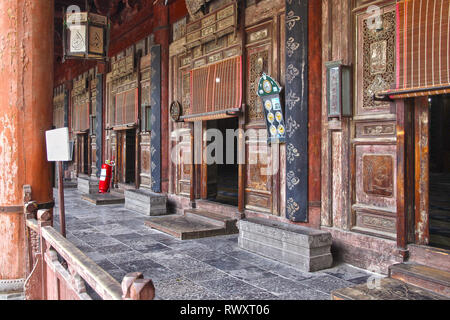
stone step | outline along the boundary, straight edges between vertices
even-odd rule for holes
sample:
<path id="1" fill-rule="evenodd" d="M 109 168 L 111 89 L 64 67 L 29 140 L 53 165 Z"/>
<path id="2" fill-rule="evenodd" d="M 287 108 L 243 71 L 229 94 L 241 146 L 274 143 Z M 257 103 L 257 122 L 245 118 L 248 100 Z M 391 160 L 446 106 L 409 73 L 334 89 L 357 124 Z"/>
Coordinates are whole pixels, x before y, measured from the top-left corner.
<path id="1" fill-rule="evenodd" d="M 226 228 L 213 224 L 192 216 L 180 215 L 166 215 L 168 216 L 154 217 L 149 218 L 145 221 L 145 225 L 149 227 L 171 235 L 181 240 L 185 240 L 209 237 L 228 234 Z"/>
<path id="2" fill-rule="evenodd" d="M 195 201 L 196 207 L 196 209 L 209 212 L 227 216 L 231 218 L 235 218 L 242 217 L 242 216 L 239 212 L 237 207 L 230 205 L 217 203 L 215 202 L 204 200 L 197 200 Z"/>
<path id="3" fill-rule="evenodd" d="M 124 195 L 117 193 L 112 192 L 110 193 L 106 193 L 102 194 L 98 193 L 94 194 L 87 194 L 82 196 L 82 200 L 88 201 L 96 205 L 103 205 L 120 204 L 125 203 L 125 199 Z"/>
<path id="4" fill-rule="evenodd" d="M 409 257 L 408 262 L 420 264 L 428 266 L 434 268 L 442 270 L 449 270 L 450 262 L 450 250 L 446 250 L 444 249 L 427 246 L 413 244 L 409 244 L 408 247 L 409 253 Z"/>
<path id="5" fill-rule="evenodd" d="M 450 272 L 423 265 L 412 263 L 403 263 L 399 264 L 396 264 L 389 267 L 389 271 L 390 277 L 425 289 L 450 298 Z"/>
<path id="6" fill-rule="evenodd" d="M 397 279 L 389 278 L 383 278 L 376 281 L 370 281 L 370 284 L 366 283 L 352 287 L 345 288 L 333 291 L 331 294 L 333 300 L 446 300 L 447 298 L 424 289 L 404 282 Z"/>
<path id="7" fill-rule="evenodd" d="M 185 215 L 191 217 L 195 217 L 209 223 L 222 227 L 226 228 L 231 233 L 238 233 L 239 231 L 236 224 L 238 219 L 216 213 L 202 210 L 198 209 L 189 209 L 184 211 Z"/>

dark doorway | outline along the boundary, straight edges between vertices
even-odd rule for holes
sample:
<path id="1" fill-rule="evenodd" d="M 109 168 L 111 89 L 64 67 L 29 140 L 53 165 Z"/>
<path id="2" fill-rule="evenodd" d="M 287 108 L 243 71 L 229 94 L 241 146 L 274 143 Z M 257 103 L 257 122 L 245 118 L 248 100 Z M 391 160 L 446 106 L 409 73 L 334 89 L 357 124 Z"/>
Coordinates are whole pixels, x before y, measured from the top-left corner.
<path id="1" fill-rule="evenodd" d="M 117 132 L 117 160 L 116 164 L 117 176 L 117 182 L 124 184 L 135 184 L 136 156 L 136 130 L 122 130 Z"/>
<path id="2" fill-rule="evenodd" d="M 77 140 L 78 147 L 77 150 L 77 161 L 78 173 L 80 174 L 84 174 L 88 175 L 89 173 L 89 142 L 88 135 L 86 134 L 81 134 L 77 135 L 78 142 Z"/>
<path id="3" fill-rule="evenodd" d="M 221 132 L 223 139 L 223 144 L 221 147 L 223 151 L 223 163 L 214 163 L 207 165 L 207 199 L 210 201 L 236 206 L 238 205 L 238 173 L 239 165 L 237 162 L 238 142 L 236 136 L 234 139 L 233 147 L 227 148 L 227 129 L 232 129 L 234 131 L 238 129 L 238 117 L 230 118 L 210 121 L 207 122 L 207 129 L 216 129 Z M 213 151 L 212 156 L 216 156 Z M 226 161 L 229 160 L 233 159 L 233 161 Z M 233 154 L 227 154 L 232 152 Z M 209 142 L 213 143 L 214 141 Z"/>
<path id="4" fill-rule="evenodd" d="M 450 133 L 450 95 L 442 95 L 430 97 L 430 133 L 429 142 L 430 146 L 429 169 L 429 221 L 430 245 L 436 247 L 446 249 L 450 249 Z"/>

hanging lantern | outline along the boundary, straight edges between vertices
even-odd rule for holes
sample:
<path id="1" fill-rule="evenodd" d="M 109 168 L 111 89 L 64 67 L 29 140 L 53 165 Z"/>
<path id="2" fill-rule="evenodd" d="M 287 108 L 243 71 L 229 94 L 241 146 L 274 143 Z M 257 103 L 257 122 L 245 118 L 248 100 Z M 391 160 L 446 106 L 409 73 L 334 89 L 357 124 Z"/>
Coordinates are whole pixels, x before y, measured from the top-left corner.
<path id="1" fill-rule="evenodd" d="M 69 7 L 67 11 L 64 15 L 63 34 L 64 59 L 84 59 L 103 60 L 107 58 L 109 39 L 109 18 L 98 14 L 90 13 L 88 9 L 87 12 L 80 12 L 79 8 Z"/>

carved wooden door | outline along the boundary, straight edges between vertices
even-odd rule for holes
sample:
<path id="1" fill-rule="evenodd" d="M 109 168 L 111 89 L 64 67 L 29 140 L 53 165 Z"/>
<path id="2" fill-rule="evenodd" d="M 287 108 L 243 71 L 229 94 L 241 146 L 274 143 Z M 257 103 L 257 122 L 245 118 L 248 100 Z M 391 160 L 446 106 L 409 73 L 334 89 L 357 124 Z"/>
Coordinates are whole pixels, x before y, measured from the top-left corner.
<path id="1" fill-rule="evenodd" d="M 116 147 L 117 149 L 117 155 L 116 168 L 117 182 L 120 183 L 125 183 L 125 173 L 126 159 L 124 156 L 126 153 L 126 135 L 124 131 L 117 131 L 116 135 L 117 137 L 116 139 L 117 143 Z"/>
<path id="2" fill-rule="evenodd" d="M 191 130 L 188 123 L 182 126 L 184 127 L 178 129 L 178 138 L 177 142 L 175 158 L 176 158 L 177 194 L 189 197 L 190 195 L 191 169 L 190 158 L 191 160 Z"/>
<path id="3" fill-rule="evenodd" d="M 246 164 L 245 181 L 245 209 L 279 215 L 276 198 L 278 191 L 274 192 L 274 186 L 277 182 L 278 173 L 274 164 L 273 159 L 277 159 L 278 155 L 272 154 L 273 150 L 267 143 L 267 133 L 264 116 L 264 112 L 261 100 L 256 94 L 258 82 L 263 73 L 269 74 L 277 78 L 276 70 L 273 66 L 272 23 L 269 23 L 253 28 L 247 30 L 247 37 L 249 46 L 246 50 L 247 68 L 246 97 L 247 110 L 247 115 L 245 151 Z"/>
<path id="4" fill-rule="evenodd" d="M 373 97 L 376 92 L 388 89 L 394 81 L 395 63 L 396 19 L 395 6 L 390 5 L 381 8 L 381 14 L 382 28 L 374 28 L 370 23 L 370 14 L 365 12 L 357 16 L 357 47 L 356 81 L 354 91 L 356 95 L 353 122 L 353 137 L 351 145 L 352 181 L 351 185 L 352 195 L 352 218 L 349 227 L 354 231 L 370 234 L 387 238 L 396 239 L 397 195 L 397 170 L 396 119 L 395 110 L 392 103 L 383 101 L 375 101 Z M 344 166 L 341 159 L 335 156 L 332 160 L 332 169 L 338 171 L 340 167 Z M 331 136 L 331 141 L 339 145 L 342 133 L 336 129 Z M 337 206 L 331 210 L 340 210 Z M 334 189 L 340 186 L 333 184 Z"/>

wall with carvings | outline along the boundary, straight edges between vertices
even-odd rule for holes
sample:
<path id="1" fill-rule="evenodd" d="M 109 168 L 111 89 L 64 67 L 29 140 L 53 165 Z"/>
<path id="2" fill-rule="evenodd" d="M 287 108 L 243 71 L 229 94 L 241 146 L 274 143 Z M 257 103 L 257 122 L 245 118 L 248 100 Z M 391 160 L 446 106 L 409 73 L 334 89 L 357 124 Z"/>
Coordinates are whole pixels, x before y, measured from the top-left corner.
<path id="1" fill-rule="evenodd" d="M 328 119 L 325 106 L 322 116 L 322 202 L 321 221 L 323 228 L 332 231 L 336 257 L 366 268 L 373 268 L 380 272 L 386 272 L 388 265 L 402 259 L 396 249 L 397 229 L 397 159 L 396 114 L 395 105 L 389 102 L 380 102 L 373 99 L 374 92 L 387 89 L 393 84 L 395 68 L 395 1 L 354 1 L 328 0 L 323 2 L 324 22 L 323 36 L 323 62 L 340 60 L 353 67 L 353 114 L 352 118 Z M 373 12 L 367 11 L 368 7 L 375 3 L 380 9 L 379 24 L 374 23 Z M 323 86 L 323 105 L 326 106 L 326 81 Z M 323 68 L 324 80 L 327 70 Z"/>

